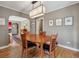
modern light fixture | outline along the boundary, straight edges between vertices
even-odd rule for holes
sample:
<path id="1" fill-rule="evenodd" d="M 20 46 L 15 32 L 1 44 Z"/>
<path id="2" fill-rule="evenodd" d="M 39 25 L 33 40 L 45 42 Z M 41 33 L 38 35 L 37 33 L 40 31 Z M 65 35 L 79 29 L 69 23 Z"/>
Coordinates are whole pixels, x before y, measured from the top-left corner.
<path id="1" fill-rule="evenodd" d="M 40 1 L 33 1 L 32 3 L 33 7 L 31 11 L 30 10 L 30 14 L 29 14 L 31 18 L 34 18 L 39 17 L 43 15 L 44 15 L 45 11 L 45 7 L 44 7 L 42 2 Z"/>

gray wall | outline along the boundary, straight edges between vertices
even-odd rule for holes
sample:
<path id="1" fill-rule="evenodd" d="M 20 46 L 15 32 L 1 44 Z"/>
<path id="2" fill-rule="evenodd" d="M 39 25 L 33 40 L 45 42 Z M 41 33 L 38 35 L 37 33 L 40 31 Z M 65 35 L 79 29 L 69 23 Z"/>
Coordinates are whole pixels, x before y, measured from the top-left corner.
<path id="1" fill-rule="evenodd" d="M 79 49 L 79 45 L 78 47 L 79 43 L 79 35 L 78 37 L 79 33 L 79 22 L 78 24 L 79 20 L 79 4 L 76 4 L 71 6 L 58 10 L 45 14 L 44 19 L 45 17 L 44 22 L 44 31 L 46 31 L 47 35 L 50 35 L 56 32 L 58 32 L 58 39 L 57 39 L 59 44 L 60 44 L 70 47 L 74 48 Z M 64 18 L 69 16 L 73 16 L 73 25 L 71 26 L 65 26 L 64 23 Z M 62 18 L 63 20 L 63 25 L 61 26 L 56 26 L 55 24 L 55 20 L 59 18 Z M 49 20 L 54 20 L 54 25 L 53 26 L 49 26 Z M 69 42 L 71 43 L 66 43 Z"/>
<path id="2" fill-rule="evenodd" d="M 8 32 L 8 23 L 7 25 L 8 21 L 8 17 L 12 15 L 17 16 L 23 17 L 27 17 L 29 16 L 22 13 L 12 10 L 5 8 L 0 6 L 0 18 L 5 18 L 6 20 L 6 25 L 2 26 L 0 24 L 0 47 L 3 46 L 7 45 L 8 43 L 9 45 Z"/>

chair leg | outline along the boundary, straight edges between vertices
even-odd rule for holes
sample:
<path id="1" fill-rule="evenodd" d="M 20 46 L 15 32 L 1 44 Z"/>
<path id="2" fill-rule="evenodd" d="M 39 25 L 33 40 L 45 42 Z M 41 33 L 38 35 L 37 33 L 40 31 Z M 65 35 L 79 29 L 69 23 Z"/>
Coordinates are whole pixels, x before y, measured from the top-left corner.
<path id="1" fill-rule="evenodd" d="M 49 58 L 51 58 L 51 52 L 49 52 Z"/>
<path id="2" fill-rule="evenodd" d="M 22 48 L 21 58 L 22 56 L 23 58 L 24 52 L 24 48 Z"/>
<path id="3" fill-rule="evenodd" d="M 56 57 L 55 53 L 56 53 L 55 49 L 53 52 L 53 57 L 55 58 Z"/>
<path id="4" fill-rule="evenodd" d="M 27 58 L 28 51 L 27 53 L 27 49 L 25 49 L 25 55 Z"/>
<path id="5" fill-rule="evenodd" d="M 55 52 L 56 53 L 55 49 L 54 48 L 54 59 L 56 56 Z"/>
<path id="6" fill-rule="evenodd" d="M 41 49 L 41 53 L 40 57 L 42 57 L 42 51 Z"/>
<path id="7" fill-rule="evenodd" d="M 56 58 L 56 51 L 54 50 L 53 49 L 52 53 L 49 54 L 50 57 Z"/>
<path id="8" fill-rule="evenodd" d="M 40 58 L 44 57 L 43 56 L 43 50 L 41 50 L 41 53 Z"/>

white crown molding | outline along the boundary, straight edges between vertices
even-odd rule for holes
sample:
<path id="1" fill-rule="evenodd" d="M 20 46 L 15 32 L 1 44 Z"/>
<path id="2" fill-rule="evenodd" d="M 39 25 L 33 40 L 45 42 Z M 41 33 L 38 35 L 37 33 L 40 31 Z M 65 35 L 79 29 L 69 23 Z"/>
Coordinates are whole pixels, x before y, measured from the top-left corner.
<path id="1" fill-rule="evenodd" d="M 58 44 L 59 47 L 61 47 L 71 50 L 78 52 L 79 52 L 79 49 L 74 48 L 62 45 L 63 44 Z"/>
<path id="2" fill-rule="evenodd" d="M 53 11 L 61 9 L 69 6 L 72 5 L 79 3 L 79 1 L 74 1 L 71 3 L 67 4 L 63 6 L 50 11 L 47 11 L 47 13 L 49 13 Z M 20 12 L 24 14 L 29 14 L 24 12 L 25 11 L 20 11 L 15 9 L 11 7 L 10 7 L 0 4 L 0 6 L 10 9 L 15 11 Z"/>
<path id="3" fill-rule="evenodd" d="M 2 5 L 2 7 L 10 9 L 15 11 L 20 12 L 24 14 L 28 14 L 23 12 L 10 7 L 6 6 L 0 4 L 1 7 Z"/>
<path id="4" fill-rule="evenodd" d="M 74 1 L 71 3 L 69 3 L 61 7 L 59 7 L 56 9 L 50 10 L 52 11 L 47 11 L 47 13 L 45 14 L 47 14 L 60 9 L 73 5 L 79 3 L 79 1 Z"/>

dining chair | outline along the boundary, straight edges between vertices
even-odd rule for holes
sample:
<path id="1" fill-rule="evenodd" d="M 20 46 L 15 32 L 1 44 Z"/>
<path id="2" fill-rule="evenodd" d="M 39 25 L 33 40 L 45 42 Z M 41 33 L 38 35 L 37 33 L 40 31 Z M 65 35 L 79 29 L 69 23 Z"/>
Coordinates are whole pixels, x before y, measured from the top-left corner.
<path id="1" fill-rule="evenodd" d="M 51 57 L 53 53 L 53 57 L 57 57 L 55 55 L 56 51 L 55 51 L 57 43 L 56 39 L 57 41 L 57 35 L 51 35 L 49 42 L 43 44 L 43 51 L 49 55 L 49 57 Z"/>
<path id="2" fill-rule="evenodd" d="M 41 42 L 40 43 L 40 47 L 39 45 L 40 51 L 39 50 L 40 53 L 40 57 L 43 57 L 44 53 L 43 55 L 43 45 L 45 41 L 46 36 L 46 32 L 40 32 L 39 34 Z"/>
<path id="3" fill-rule="evenodd" d="M 23 55 L 25 55 L 27 56 L 28 52 L 28 50 L 34 48 L 32 47 L 36 47 L 36 44 L 32 42 L 27 40 L 26 38 L 28 34 L 27 33 L 25 30 L 21 35 L 22 43 L 22 53 L 21 57 L 23 57 Z M 26 54 L 24 54 L 24 53 L 25 53 Z"/>

